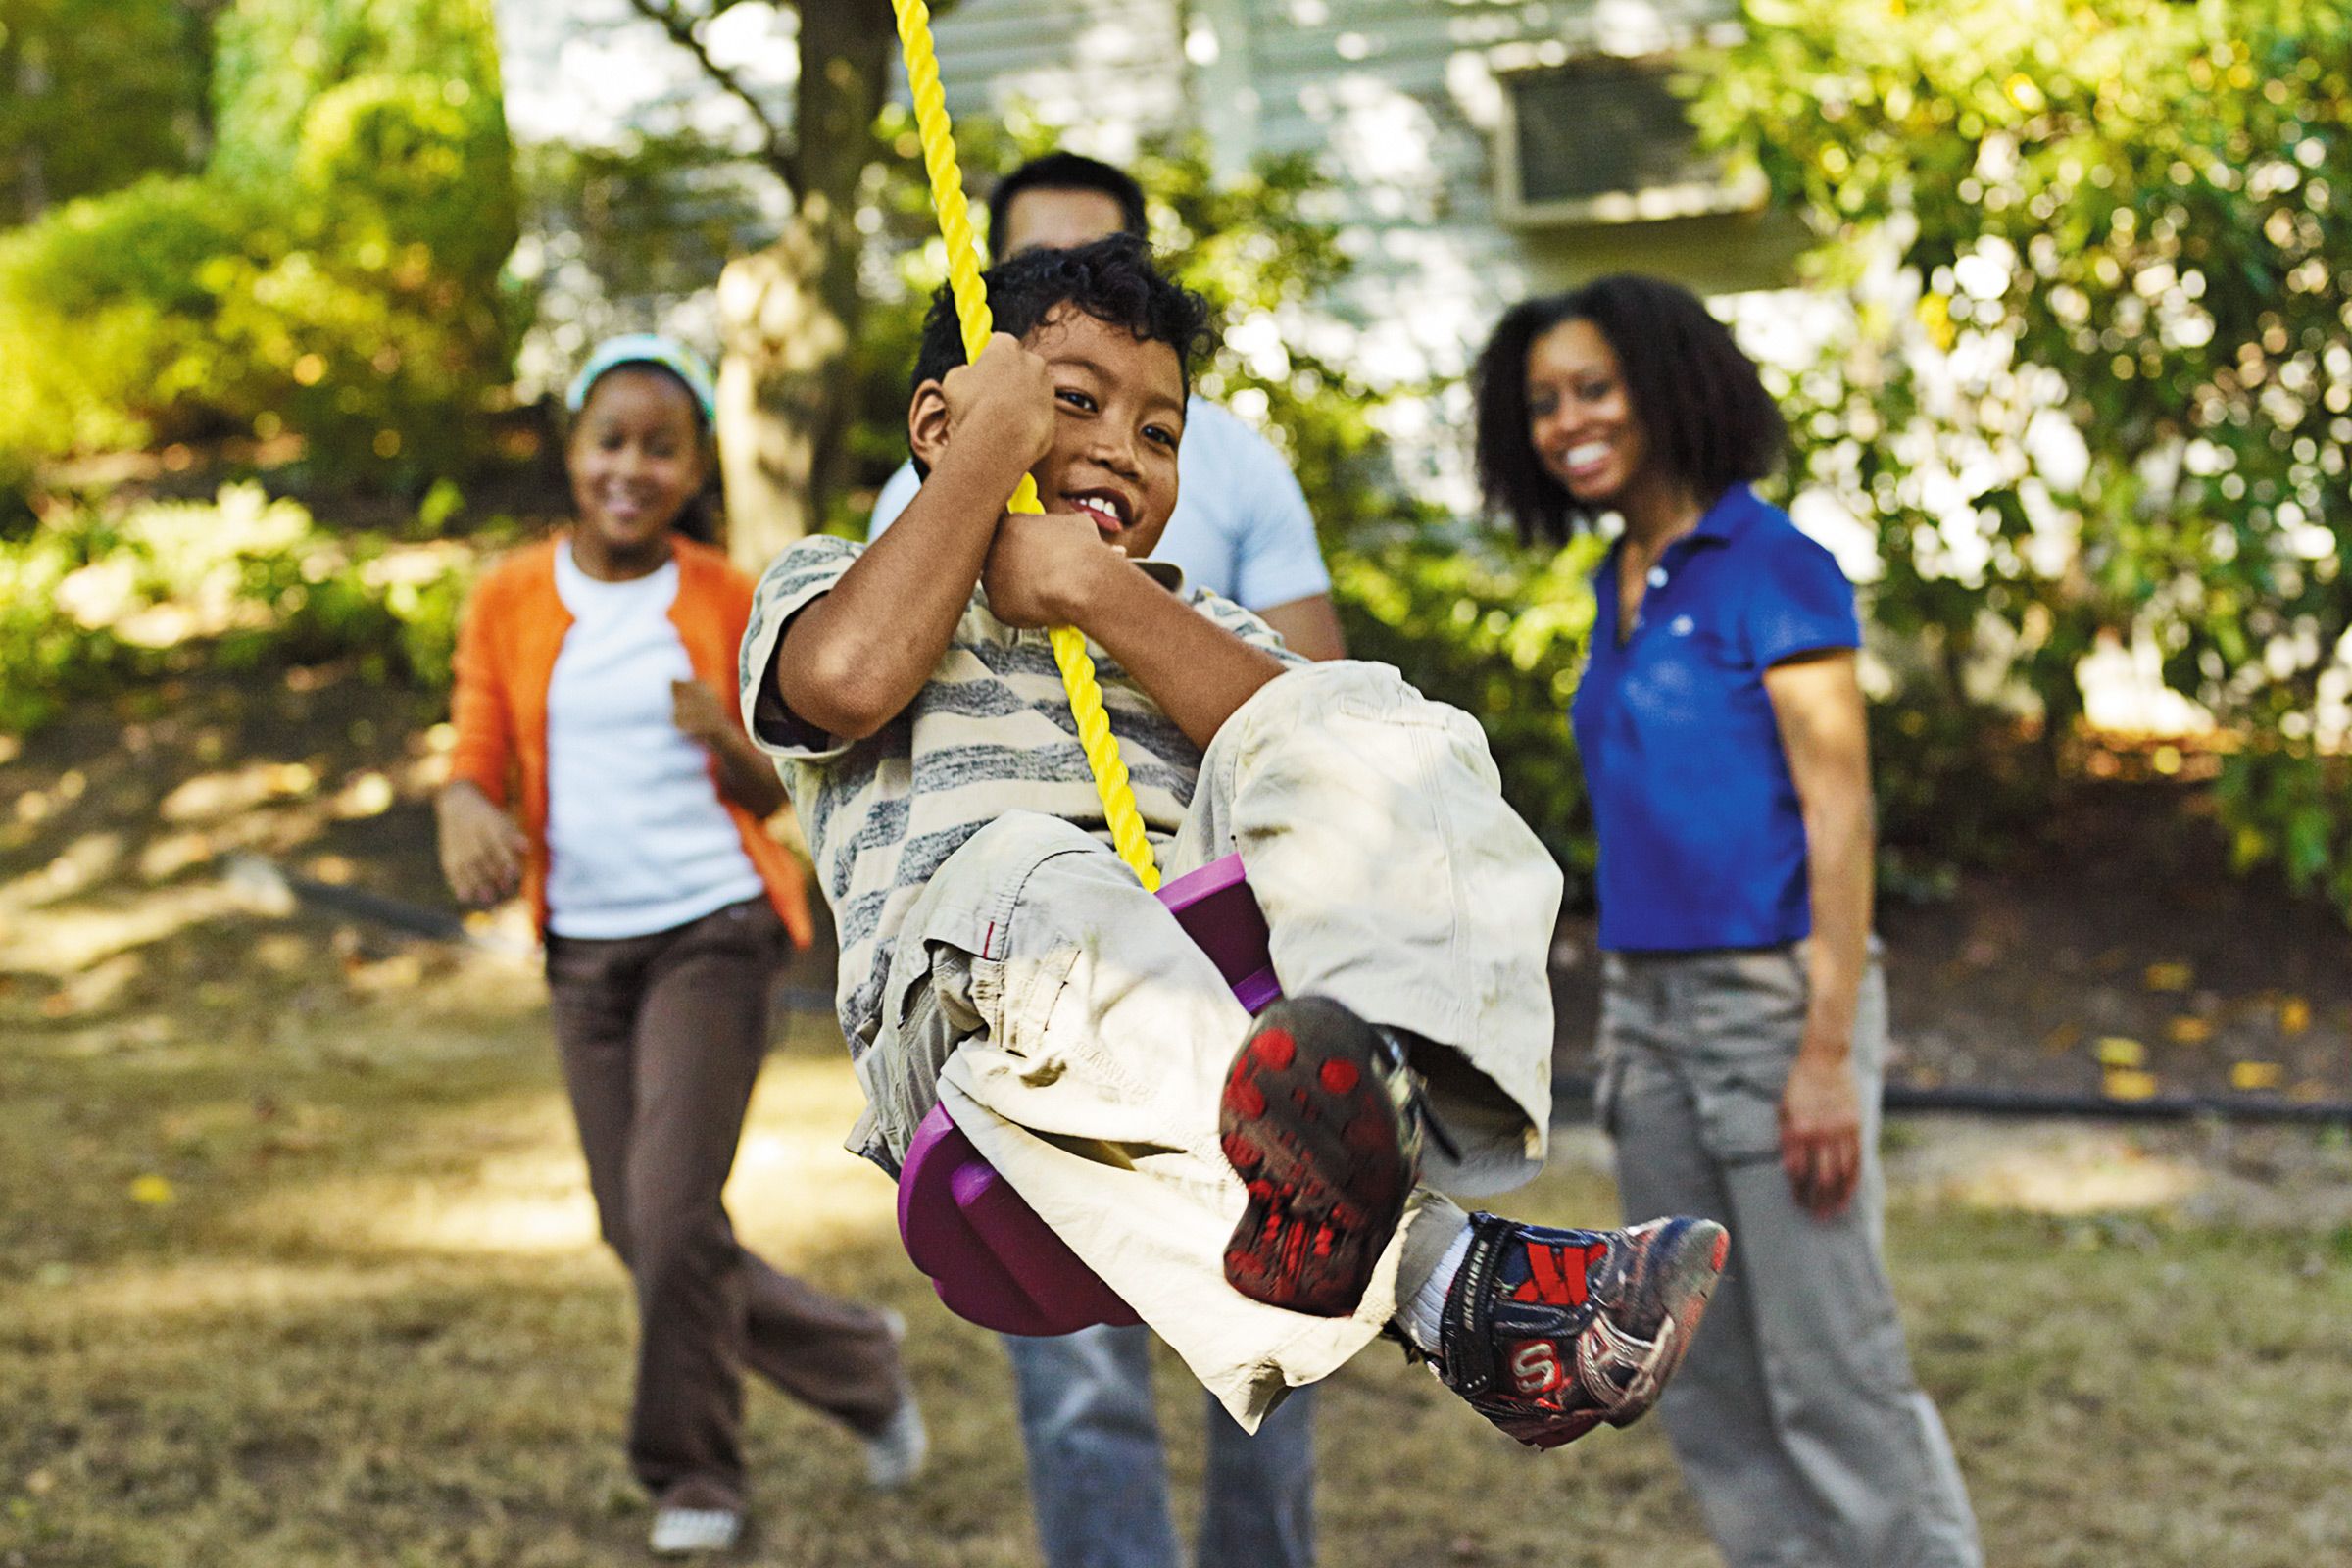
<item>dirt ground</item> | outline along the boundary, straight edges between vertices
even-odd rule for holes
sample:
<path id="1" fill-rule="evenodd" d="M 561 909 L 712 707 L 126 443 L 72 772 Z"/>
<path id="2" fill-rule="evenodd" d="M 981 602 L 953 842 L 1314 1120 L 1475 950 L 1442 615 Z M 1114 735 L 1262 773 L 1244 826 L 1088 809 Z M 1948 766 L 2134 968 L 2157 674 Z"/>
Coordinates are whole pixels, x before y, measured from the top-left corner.
<path id="1" fill-rule="evenodd" d="M 314 675 L 159 690 L 0 752 L 0 1564 L 67 1568 L 327 1564 L 614 1564 L 640 1561 L 646 1511 L 618 1456 L 631 1325 L 617 1270 L 600 1250 L 547 1047 L 541 989 L 525 958 L 410 939 L 328 910 L 286 906 L 230 867 L 255 853 L 322 882 L 438 906 L 429 847 L 430 717 L 406 698 Z M 1891 1255 L 1922 1378 L 1952 1427 L 1997 1564 L 2309 1568 L 2351 1560 L 2352 1366 L 2340 1347 L 2352 1296 L 2352 1149 L 2340 1132 L 2006 1124 L 1921 1117 L 1890 1126 Z M 2241 1061 L 2275 1067 L 2278 1092 L 2352 1096 L 2352 978 L 2343 931 L 2322 911 L 2223 880 L 2193 795 L 2121 789 L 2085 800 L 2009 875 L 1967 879 L 1952 903 L 1886 912 L 1900 1072 L 1918 1081 L 2099 1089 L 2126 1040 L 2158 1089 L 2228 1090 Z M 886 1181 L 837 1149 L 857 1094 L 821 1005 L 782 1025 L 729 1197 L 747 1239 L 785 1266 L 901 1308 L 939 1447 L 932 1481 L 908 1498 L 868 1499 L 853 1444 L 778 1396 L 755 1395 L 751 1423 L 760 1563 L 887 1567 L 1034 1562 L 1002 1354 L 939 1308 L 897 1251 Z M 1422 1374 L 1375 1352 L 1334 1380 L 1321 1421 L 1323 1560 L 1336 1565 L 1622 1564 L 1693 1568 L 1713 1560 L 1656 1430 L 1646 1426 L 1538 1459 L 1495 1438 Z M 1553 1171 L 1511 1205 L 1564 1223 L 1613 1213 L 1598 1136 L 1566 1127 Z M 1590 927 L 1569 923 L 1561 941 L 1562 1066 L 1585 1063 L 1592 1015 Z M 1160 1385 L 1180 1496 L 1199 1478 L 1199 1400 L 1171 1363 Z M 788 999 L 825 989 L 824 958 L 808 955 L 784 980 Z"/>

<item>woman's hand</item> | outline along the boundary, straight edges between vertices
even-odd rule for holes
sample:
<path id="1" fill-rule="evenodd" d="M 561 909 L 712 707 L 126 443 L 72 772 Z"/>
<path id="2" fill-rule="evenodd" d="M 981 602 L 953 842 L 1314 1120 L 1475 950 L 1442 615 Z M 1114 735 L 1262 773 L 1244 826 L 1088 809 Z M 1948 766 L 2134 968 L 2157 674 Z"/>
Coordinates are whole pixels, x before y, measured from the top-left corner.
<path id="1" fill-rule="evenodd" d="M 709 685 L 696 678 L 672 681 L 673 722 L 681 733 L 707 747 L 717 749 L 740 728 L 739 722 Z"/>
<path id="2" fill-rule="evenodd" d="M 1817 1217 L 1830 1218 L 1843 1210 L 1856 1189 L 1861 1167 L 1859 1092 L 1850 1056 L 1840 1041 L 1836 1049 L 1800 1046 L 1784 1090 L 1779 1110 L 1782 1161 L 1797 1200 Z"/>
<path id="3" fill-rule="evenodd" d="M 436 799 L 439 855 L 444 875 L 457 899 L 469 906 L 486 906 L 512 896 L 519 884 L 528 840 L 510 816 L 470 782 L 457 782 L 446 787 Z"/>

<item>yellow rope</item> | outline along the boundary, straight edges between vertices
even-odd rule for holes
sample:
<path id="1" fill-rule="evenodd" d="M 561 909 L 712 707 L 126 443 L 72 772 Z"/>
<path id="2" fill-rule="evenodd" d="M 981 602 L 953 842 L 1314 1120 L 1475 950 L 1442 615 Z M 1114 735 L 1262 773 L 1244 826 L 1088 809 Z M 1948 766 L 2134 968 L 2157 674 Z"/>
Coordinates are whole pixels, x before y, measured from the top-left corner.
<path id="1" fill-rule="evenodd" d="M 892 0 L 913 100 L 918 135 L 947 252 L 950 282 L 969 361 L 976 361 L 992 336 L 993 320 L 980 275 L 977 253 L 924 0 Z M 1051 631 L 1052 646 L 1117 853 L 1150 891 L 1157 890 L 1159 877 L 1115 737 L 1111 734 L 1096 673 L 1081 631 L 1057 626 Z M 1043 512 L 1033 477 L 1025 473 L 1007 507 L 1018 514 Z"/>

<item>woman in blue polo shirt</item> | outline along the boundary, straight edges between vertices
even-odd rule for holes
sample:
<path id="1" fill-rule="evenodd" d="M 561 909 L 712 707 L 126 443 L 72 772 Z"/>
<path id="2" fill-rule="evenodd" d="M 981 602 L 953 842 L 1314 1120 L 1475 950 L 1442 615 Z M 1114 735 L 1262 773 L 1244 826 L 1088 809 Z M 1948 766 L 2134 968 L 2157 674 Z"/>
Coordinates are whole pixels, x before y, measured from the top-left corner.
<path id="1" fill-rule="evenodd" d="M 1604 951 L 1601 1115 L 1615 1138 L 1620 1188 L 1628 1215 L 1679 1212 L 1725 1221 L 1735 1246 L 1710 1320 L 1659 1411 L 1718 1545 L 1734 1568 L 1976 1568 L 1982 1561 L 1972 1514 L 1938 1416 L 1914 1382 L 1880 1250 L 1883 1194 L 1875 1148 L 1886 1033 L 1885 986 L 1871 950 L 1873 824 L 1853 592 L 1831 556 L 1748 487 L 1778 466 L 1786 431 L 1751 364 L 1694 295 L 1662 280 L 1622 274 L 1517 306 L 1504 316 L 1478 363 L 1477 459 L 1486 494 L 1529 541 L 1555 543 L 1605 512 L 1625 524 L 1596 577 L 1597 620 L 1571 716 L 1597 827 L 1600 945 Z"/>

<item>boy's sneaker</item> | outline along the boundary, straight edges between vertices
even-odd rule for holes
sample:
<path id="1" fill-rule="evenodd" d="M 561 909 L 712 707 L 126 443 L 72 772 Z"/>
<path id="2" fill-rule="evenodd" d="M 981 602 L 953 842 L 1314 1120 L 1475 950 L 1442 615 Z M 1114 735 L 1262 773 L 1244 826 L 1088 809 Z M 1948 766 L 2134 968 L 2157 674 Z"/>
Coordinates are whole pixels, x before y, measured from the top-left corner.
<path id="1" fill-rule="evenodd" d="M 1467 1252 L 1447 1293 L 1436 1369 L 1442 1380 L 1501 1430 L 1534 1448 L 1551 1448 L 1573 1441 L 1603 1422 L 1623 1428 L 1648 1410 L 1689 1348 L 1728 1253 L 1728 1234 L 1721 1225 L 1703 1219 L 1667 1218 L 1613 1232 L 1553 1230 L 1476 1213 Z"/>
<path id="2" fill-rule="evenodd" d="M 1260 1014 L 1229 1068 L 1220 1102 L 1220 1143 L 1248 1190 L 1248 1205 L 1223 1253 L 1226 1278 L 1242 1294 L 1273 1306 L 1331 1318 L 1353 1313 L 1399 1220 L 1417 1176 L 1423 1115 L 1400 1043 L 1329 998 L 1305 997 L 1278 1001 Z"/>

